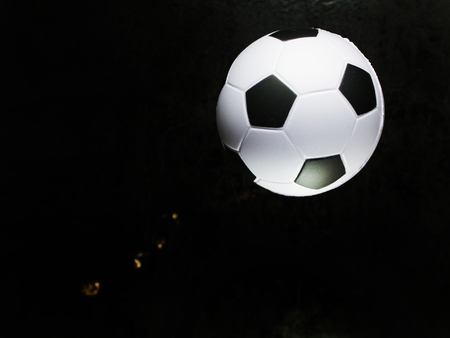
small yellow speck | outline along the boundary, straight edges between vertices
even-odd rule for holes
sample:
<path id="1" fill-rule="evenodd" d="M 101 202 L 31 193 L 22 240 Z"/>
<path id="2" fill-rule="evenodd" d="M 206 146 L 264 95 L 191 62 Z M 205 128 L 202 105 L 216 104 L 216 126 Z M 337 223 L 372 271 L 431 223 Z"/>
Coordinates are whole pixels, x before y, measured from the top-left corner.
<path id="1" fill-rule="evenodd" d="M 135 265 L 134 263 L 134 268 L 138 269 L 141 268 L 142 265 L 140 261 L 136 258 L 134 260 Z"/>
<path id="2" fill-rule="evenodd" d="M 100 287 L 100 283 L 98 282 L 88 282 L 83 285 L 82 292 L 87 296 L 94 296 L 98 294 Z"/>

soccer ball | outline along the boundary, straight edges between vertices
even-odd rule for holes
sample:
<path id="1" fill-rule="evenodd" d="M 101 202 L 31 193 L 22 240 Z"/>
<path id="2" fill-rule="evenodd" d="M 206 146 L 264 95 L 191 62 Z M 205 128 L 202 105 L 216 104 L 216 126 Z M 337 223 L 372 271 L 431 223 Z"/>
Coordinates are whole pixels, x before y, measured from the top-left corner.
<path id="1" fill-rule="evenodd" d="M 384 119 L 384 104 L 382 90 L 378 79 L 369 61 L 348 39 L 321 29 L 301 28 L 276 31 L 257 40 L 240 53 L 232 65 L 218 100 L 216 114 L 219 133 L 224 146 L 236 152 L 255 177 L 255 183 L 275 193 L 291 196 L 308 196 L 326 192 L 343 184 L 360 171 L 373 153 L 381 136 Z"/>

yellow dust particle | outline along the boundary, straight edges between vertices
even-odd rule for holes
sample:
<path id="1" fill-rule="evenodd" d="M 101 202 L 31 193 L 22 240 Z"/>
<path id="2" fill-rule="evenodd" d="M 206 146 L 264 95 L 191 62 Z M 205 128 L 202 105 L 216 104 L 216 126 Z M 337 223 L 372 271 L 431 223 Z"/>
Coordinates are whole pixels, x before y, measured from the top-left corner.
<path id="1" fill-rule="evenodd" d="M 140 261 L 136 258 L 134 260 L 135 265 L 134 263 L 134 268 L 139 269 L 141 266 L 142 265 Z"/>
<path id="2" fill-rule="evenodd" d="M 98 294 L 100 287 L 100 282 L 90 282 L 83 284 L 82 291 L 86 296 L 94 296 Z"/>

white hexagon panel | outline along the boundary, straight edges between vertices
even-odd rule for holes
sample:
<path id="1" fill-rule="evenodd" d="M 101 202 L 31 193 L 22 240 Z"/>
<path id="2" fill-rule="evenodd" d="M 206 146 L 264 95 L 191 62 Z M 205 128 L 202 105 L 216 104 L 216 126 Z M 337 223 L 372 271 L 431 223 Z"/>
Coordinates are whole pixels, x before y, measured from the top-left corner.
<path id="1" fill-rule="evenodd" d="M 380 83 L 369 61 L 348 39 L 320 29 L 308 28 L 297 28 L 273 32 L 255 41 L 238 56 L 231 67 L 217 104 L 217 121 L 220 137 L 226 146 L 239 154 L 242 160 L 255 176 L 255 183 L 278 194 L 293 196 L 311 196 L 336 188 L 347 181 L 362 169 L 376 148 L 381 135 L 384 119 L 384 102 Z"/>
<path id="2" fill-rule="evenodd" d="M 255 176 L 269 181 L 282 182 L 292 182 L 297 176 L 299 171 L 303 164 L 304 160 L 299 152 L 283 131 L 279 130 L 271 130 L 267 129 L 251 128 L 239 152 L 239 154 L 246 165 Z"/>
<path id="3" fill-rule="evenodd" d="M 253 85 L 273 73 L 280 53 L 284 43 L 276 39 L 267 39 L 263 37 L 253 43 L 244 50 L 236 59 L 231 67 L 227 77 L 227 83 L 245 91 Z"/>
<path id="4" fill-rule="evenodd" d="M 299 97 L 291 111 L 288 122 L 286 123 L 285 130 L 287 134 L 296 146 L 306 158 L 325 157 L 340 153 L 345 147 L 352 135 L 357 116 L 348 102 L 338 90 L 333 90 L 306 94 Z"/>
<path id="5" fill-rule="evenodd" d="M 345 62 L 341 56 L 331 47 L 320 39 L 314 38 L 304 38 L 287 41 L 280 55 L 276 68 L 276 74 L 283 79 L 299 94 L 328 90 L 337 88 L 343 71 L 345 66 Z"/>
<path id="6" fill-rule="evenodd" d="M 359 117 L 356 124 L 354 132 L 346 147 L 341 155 L 346 163 L 347 171 L 350 174 L 356 174 L 364 166 L 371 156 L 375 149 L 379 139 L 381 136 L 381 130 L 379 126 L 382 125 L 383 117 L 379 109 L 375 109 L 369 113 Z"/>
<path id="7" fill-rule="evenodd" d="M 226 84 L 221 91 L 218 101 L 216 111 L 216 117 L 218 125 L 219 134 L 223 143 L 233 150 L 238 151 L 250 125 L 248 121 L 247 111 L 244 92 L 236 88 Z"/>

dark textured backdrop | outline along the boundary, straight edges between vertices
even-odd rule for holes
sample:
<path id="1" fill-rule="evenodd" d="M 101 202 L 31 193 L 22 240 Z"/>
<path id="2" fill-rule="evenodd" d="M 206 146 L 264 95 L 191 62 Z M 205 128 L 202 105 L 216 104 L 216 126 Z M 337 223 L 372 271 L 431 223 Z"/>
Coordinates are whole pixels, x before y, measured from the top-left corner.
<path id="1" fill-rule="evenodd" d="M 2 4 L 2 78 L 0 122 L 0 280 L 3 285 L 0 304 L 9 313 L 0 320 L 1 337 L 198 337 L 448 337 L 450 331 L 448 192 L 450 36 L 448 25 L 450 6 L 443 0 L 320 1 L 306 0 L 234 1 L 169 0 L 165 1 L 92 1 L 85 5 L 46 2 Z M 385 126 L 378 148 L 364 169 L 346 184 L 325 194 L 307 198 L 290 198 L 270 193 L 252 183 L 222 149 L 215 122 L 216 101 L 230 65 L 239 52 L 256 39 L 276 29 L 301 26 L 324 28 L 352 40 L 373 64 L 382 85 L 386 104 Z M 98 294 L 89 297 L 83 289 L 99 281 Z M 143 265 L 137 270 L 135 258 Z"/>

